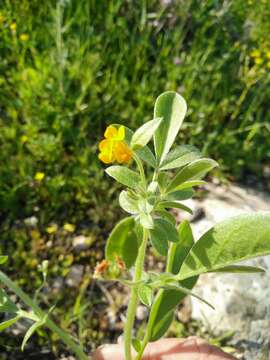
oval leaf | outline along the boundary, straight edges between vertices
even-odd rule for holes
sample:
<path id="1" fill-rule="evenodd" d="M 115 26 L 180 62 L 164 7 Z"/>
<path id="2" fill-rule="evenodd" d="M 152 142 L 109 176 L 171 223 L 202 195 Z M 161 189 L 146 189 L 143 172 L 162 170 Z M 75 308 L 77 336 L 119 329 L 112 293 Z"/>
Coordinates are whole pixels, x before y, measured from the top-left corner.
<path id="1" fill-rule="evenodd" d="M 155 132 L 159 126 L 162 119 L 163 118 L 157 118 L 150 121 L 149 121 L 136 130 L 132 137 L 131 142 L 131 147 L 134 149 L 138 149 L 143 147 L 146 146 L 153 136 Z"/>
<path id="2" fill-rule="evenodd" d="M 140 300 L 145 306 L 150 307 L 151 307 L 153 299 L 153 291 L 151 287 L 143 284 L 144 285 L 139 286 L 138 291 L 138 293 Z"/>
<path id="3" fill-rule="evenodd" d="M 176 137 L 181 126 L 186 113 L 187 107 L 186 103 L 183 97 L 177 93 L 173 91 L 169 91 L 160 95 L 157 99 L 155 104 L 154 113 L 154 118 L 162 118 L 161 124 L 159 126 L 154 136 L 155 151 L 158 163 L 159 165 L 163 161 L 170 149 Z"/>
<path id="4" fill-rule="evenodd" d="M 179 171 L 172 180 L 169 185 L 166 192 L 170 192 L 175 190 L 178 186 L 187 181 L 194 180 L 199 180 L 204 176 L 212 169 L 219 165 L 214 160 L 210 159 L 202 158 L 204 159 L 199 159 L 194 161 L 180 170 Z"/>
<path id="5" fill-rule="evenodd" d="M 136 214 L 139 212 L 138 205 L 137 201 L 131 197 L 128 193 L 129 192 L 122 190 L 119 196 L 119 203 L 123 210 L 124 209 L 127 213 L 132 214 Z"/>
<path id="6" fill-rule="evenodd" d="M 133 217 L 129 217 L 122 220 L 115 226 L 110 235 L 107 241 L 105 252 L 106 259 L 110 261 L 115 261 L 117 257 L 121 258 L 125 264 L 128 269 L 134 264 L 137 256 L 138 250 L 138 241 L 136 233 L 136 225 L 135 221 Z"/>
<path id="7" fill-rule="evenodd" d="M 105 172 L 110 176 L 120 183 L 131 188 L 135 189 L 138 185 L 140 181 L 140 175 L 134 171 L 127 168 L 128 167 L 116 165 L 115 166 L 111 166 L 106 169 Z"/>
<path id="8" fill-rule="evenodd" d="M 160 170 L 167 170 L 185 166 L 186 165 L 191 162 L 201 157 L 201 154 L 197 148 L 193 146 L 189 145 L 180 145 L 175 148 L 170 152 L 168 154 L 162 163 L 160 167 Z"/>
<path id="9" fill-rule="evenodd" d="M 246 215 L 242 215 L 228 219 L 216 225 L 204 234 L 195 244 L 186 258 L 180 270 L 178 277 L 181 280 L 210 271 L 214 271 L 231 265 L 235 263 L 255 257 L 270 254 L 270 212 L 263 212 Z"/>
<path id="10" fill-rule="evenodd" d="M 166 256 L 168 252 L 168 244 L 167 237 L 166 233 L 162 227 L 159 227 L 155 226 L 154 229 L 150 230 L 150 236 L 151 242 L 153 246 L 157 251 L 160 255 Z"/>
<path id="11" fill-rule="evenodd" d="M 153 341 L 155 341 L 162 337 L 168 329 L 173 319 L 174 309 L 184 298 L 185 294 L 175 290 L 160 290 L 151 309 L 148 326 L 148 337 Z M 166 271 L 174 274 L 178 273 L 185 258 L 194 244 L 194 240 L 191 228 L 188 221 L 183 221 L 178 229 L 179 237 L 179 243 L 171 243 L 167 261 L 167 267 Z M 197 281 L 198 277 L 194 277 L 179 283 L 180 285 L 191 290 L 195 285 Z"/>
<path id="12" fill-rule="evenodd" d="M 178 242 L 179 240 L 179 236 L 177 230 L 173 224 L 164 219 L 155 219 L 154 224 L 155 228 L 159 231 L 163 231 L 165 233 L 167 241 L 172 242 Z"/>

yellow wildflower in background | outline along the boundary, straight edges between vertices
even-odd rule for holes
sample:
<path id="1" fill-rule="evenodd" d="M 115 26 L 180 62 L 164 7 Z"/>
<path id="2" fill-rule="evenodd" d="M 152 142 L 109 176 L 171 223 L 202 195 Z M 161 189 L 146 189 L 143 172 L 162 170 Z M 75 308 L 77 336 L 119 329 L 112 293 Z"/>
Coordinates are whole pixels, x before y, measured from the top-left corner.
<path id="1" fill-rule="evenodd" d="M 107 128 L 104 134 L 105 139 L 99 143 L 99 148 L 100 152 L 98 156 L 100 160 L 106 164 L 112 163 L 116 161 L 116 162 L 121 163 L 126 163 L 130 161 L 132 157 L 132 152 L 128 146 L 124 141 L 125 137 L 125 130 L 124 126 L 120 126 L 118 129 L 111 125 L 107 127 Z"/>
<path id="2" fill-rule="evenodd" d="M 256 59 L 255 57 L 255 64 L 259 65 L 262 64 L 263 60 L 261 57 L 257 57 Z"/>
<path id="3" fill-rule="evenodd" d="M 35 180 L 40 182 L 41 181 L 44 179 L 45 175 L 43 172 L 37 172 L 35 175 Z"/>
<path id="4" fill-rule="evenodd" d="M 55 224 L 53 224 L 51 225 L 46 228 L 46 232 L 49 234 L 52 234 L 56 232 L 58 228 L 59 227 Z"/>
<path id="5" fill-rule="evenodd" d="M 29 40 L 29 35 L 24 33 L 20 35 L 20 40 L 24 42 Z"/>
<path id="6" fill-rule="evenodd" d="M 70 233 L 74 232 L 76 227 L 75 226 L 75 225 L 69 223 L 65 223 L 63 227 L 64 230 L 68 232 L 72 232 Z"/>
<path id="7" fill-rule="evenodd" d="M 10 24 L 10 28 L 12 31 L 16 31 L 17 27 L 17 24 L 14 22 Z"/>
<path id="8" fill-rule="evenodd" d="M 268 59 L 270 59 L 270 51 L 269 49 L 266 53 L 267 60 Z"/>
<path id="9" fill-rule="evenodd" d="M 21 139 L 21 141 L 23 144 L 27 142 L 28 141 L 28 137 L 26 135 L 22 135 L 20 139 Z"/>
<path id="10" fill-rule="evenodd" d="M 257 49 L 255 49 L 251 51 L 250 56 L 254 58 L 257 58 L 261 56 L 261 54 L 259 50 Z"/>

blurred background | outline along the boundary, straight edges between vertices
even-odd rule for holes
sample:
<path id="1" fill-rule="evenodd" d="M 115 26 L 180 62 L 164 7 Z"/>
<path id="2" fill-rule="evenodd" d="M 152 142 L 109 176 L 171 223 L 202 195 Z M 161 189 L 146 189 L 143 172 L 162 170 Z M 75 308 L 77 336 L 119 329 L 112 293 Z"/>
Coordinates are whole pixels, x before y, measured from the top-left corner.
<path id="1" fill-rule="evenodd" d="M 91 276 L 96 263 L 102 259 L 105 240 L 114 223 L 124 215 L 117 206 L 116 185 L 104 175 L 103 166 L 97 159 L 97 144 L 107 124 L 122 123 L 133 129 L 152 118 L 155 97 L 167 90 L 178 90 L 188 102 L 188 113 L 177 141 L 198 146 L 204 154 L 217 160 L 221 166 L 214 176 L 219 183 L 237 182 L 268 191 L 270 187 L 270 103 L 270 5 L 269 0 L 113 0 L 49 0 L 42 2 L 35 0 L 0 0 L 0 222 L 1 230 L 0 253 L 9 255 L 9 262 L 5 269 L 26 291 L 33 293 L 42 283 L 42 275 L 38 267 L 44 259 L 49 259 L 48 280 L 42 292 L 42 303 L 46 306 L 57 304 L 54 312 L 62 327 L 70 330 L 89 350 L 106 341 L 112 341 L 122 332 L 121 323 L 125 303 L 118 295 L 117 287 L 107 288 L 92 281 Z M 0 343 L 0 359 L 43 359 L 55 359 L 66 353 L 58 339 L 42 330 L 33 338 L 23 356 L 19 349 L 23 326 L 1 334 Z M 175 334 L 180 336 L 201 331 L 198 323 L 191 320 L 185 325 L 175 324 Z"/>

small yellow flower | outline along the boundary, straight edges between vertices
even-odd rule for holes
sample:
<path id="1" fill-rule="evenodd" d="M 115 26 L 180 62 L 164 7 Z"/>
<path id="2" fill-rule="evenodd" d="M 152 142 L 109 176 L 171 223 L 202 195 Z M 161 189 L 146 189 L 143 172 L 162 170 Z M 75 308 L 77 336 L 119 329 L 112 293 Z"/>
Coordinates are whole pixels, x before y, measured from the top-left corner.
<path id="1" fill-rule="evenodd" d="M 253 58 L 259 58 L 261 55 L 260 51 L 257 49 L 255 49 L 251 51 L 250 56 Z"/>
<path id="2" fill-rule="evenodd" d="M 16 31 L 17 27 L 17 24 L 14 22 L 10 24 L 10 28 L 12 31 Z"/>
<path id="3" fill-rule="evenodd" d="M 26 135 L 22 135 L 20 139 L 23 144 L 27 142 L 28 141 L 28 137 Z"/>
<path id="4" fill-rule="evenodd" d="M 53 224 L 51 225 L 46 228 L 46 232 L 49 234 L 52 234 L 56 232 L 58 228 L 59 227 L 55 224 Z"/>
<path id="5" fill-rule="evenodd" d="M 37 172 L 35 175 L 35 180 L 40 182 L 44 179 L 45 175 L 45 174 L 41 172 Z"/>
<path id="6" fill-rule="evenodd" d="M 268 59 L 270 59 L 270 51 L 269 49 L 266 53 L 267 60 Z"/>
<path id="7" fill-rule="evenodd" d="M 24 42 L 29 40 L 29 35 L 24 33 L 20 35 L 20 40 Z"/>
<path id="8" fill-rule="evenodd" d="M 119 163 L 127 163 L 131 160 L 132 156 L 132 152 L 128 146 L 124 141 L 125 137 L 125 130 L 124 126 L 120 126 L 117 130 L 114 126 L 109 125 L 104 134 L 105 139 L 99 143 L 99 148 L 100 152 L 98 156 L 100 160 L 106 164 L 112 163 L 116 161 Z"/>
<path id="9" fill-rule="evenodd" d="M 255 58 L 255 64 L 259 65 L 262 64 L 263 60 L 261 57 L 257 57 L 259 58 Z"/>
<path id="10" fill-rule="evenodd" d="M 63 227 L 64 230 L 71 233 L 75 231 L 76 228 L 74 224 L 66 223 L 65 223 Z"/>

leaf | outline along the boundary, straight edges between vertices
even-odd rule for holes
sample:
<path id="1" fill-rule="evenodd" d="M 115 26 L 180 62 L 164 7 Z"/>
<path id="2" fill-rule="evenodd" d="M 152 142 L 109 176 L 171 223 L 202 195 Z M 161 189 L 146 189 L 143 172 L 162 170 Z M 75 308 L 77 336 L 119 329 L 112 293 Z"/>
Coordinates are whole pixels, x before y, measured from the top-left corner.
<path id="1" fill-rule="evenodd" d="M 114 228 L 111 233 L 107 241 L 105 252 L 106 259 L 110 261 L 115 261 L 117 257 L 123 260 L 125 264 L 128 269 L 134 264 L 137 257 L 139 243 L 137 238 L 136 231 L 136 225 L 135 221 L 133 217 L 127 217 L 119 222 Z"/>
<path id="2" fill-rule="evenodd" d="M 174 309 L 184 298 L 185 294 L 175 290 L 160 290 L 151 308 L 147 330 L 149 338 L 154 342 L 163 336 L 169 327 L 173 319 Z M 176 274 L 178 273 L 184 260 L 194 243 L 192 232 L 188 221 L 183 221 L 178 229 L 179 235 L 179 243 L 171 243 L 167 261 L 167 271 Z M 193 288 L 197 281 L 198 277 L 194 277 L 179 283 L 186 288 L 191 289 Z"/>
<path id="3" fill-rule="evenodd" d="M 200 180 L 190 180 L 192 181 L 187 181 L 183 183 L 176 187 L 173 191 L 177 191 L 187 189 L 189 189 L 195 186 L 199 186 L 207 184 L 207 182 Z"/>
<path id="4" fill-rule="evenodd" d="M 204 234 L 195 244 L 186 258 L 182 266 L 178 275 L 178 279 L 181 280 L 210 271 L 214 271 L 232 265 L 232 264 L 258 256 L 266 255 L 270 253 L 270 212 L 252 213 L 254 214 L 236 216 L 226 220 L 216 225 Z"/>
<path id="5" fill-rule="evenodd" d="M 139 212 L 138 205 L 137 201 L 133 198 L 130 196 L 128 192 L 123 190 L 120 194 L 119 197 L 119 203 L 122 208 L 123 209 L 128 213 L 132 214 L 136 214 Z"/>
<path id="6" fill-rule="evenodd" d="M 184 166 L 193 161 L 201 157 L 201 154 L 197 148 L 193 146 L 189 145 L 182 145 L 175 147 L 172 151 L 171 150 L 163 161 L 160 167 L 160 170 L 167 170 L 176 168 Z"/>
<path id="7" fill-rule="evenodd" d="M 136 130 L 132 137 L 131 142 L 131 147 L 134 149 L 138 149 L 143 147 L 146 146 L 149 141 L 150 141 L 161 122 L 162 118 L 157 118 L 150 121 L 149 121 Z"/>
<path id="8" fill-rule="evenodd" d="M 144 284 L 138 287 L 138 293 L 140 300 L 145 306 L 150 307 L 151 307 L 153 299 L 153 291 L 151 287 Z"/>
<path id="9" fill-rule="evenodd" d="M 138 150 L 135 150 L 135 152 L 141 159 L 154 168 L 156 167 L 156 160 L 154 155 L 148 146 L 146 146 Z M 132 137 L 134 133 L 132 130 L 125 126 L 125 139 L 128 145 L 130 145 Z M 114 124 L 114 126 L 118 127 L 121 125 L 117 124 Z"/>
<path id="10" fill-rule="evenodd" d="M 193 214 L 193 212 L 190 208 L 185 205 L 175 201 L 176 202 L 170 201 L 161 201 L 158 206 L 164 208 L 177 208 L 185 211 L 191 214 Z"/>
<path id="11" fill-rule="evenodd" d="M 162 227 L 158 227 L 157 228 L 156 223 L 154 229 L 150 230 L 150 239 L 153 246 L 160 255 L 166 256 L 168 251 L 168 244 L 167 237 L 166 233 Z"/>
<path id="12" fill-rule="evenodd" d="M 168 311 L 163 317 L 159 319 L 159 320 L 152 329 L 151 335 L 150 337 L 151 341 L 156 341 L 160 339 L 166 333 L 170 326 L 174 318 L 174 311 Z"/>
<path id="13" fill-rule="evenodd" d="M 179 240 L 179 238 L 177 230 L 174 225 L 170 224 L 172 223 L 164 219 L 155 219 L 154 222 L 154 226 L 157 230 L 161 231 L 162 230 L 165 232 L 167 241 L 172 242 L 178 242 Z"/>
<path id="14" fill-rule="evenodd" d="M 133 338 L 132 341 L 132 345 L 135 350 L 137 353 L 140 352 L 141 348 L 141 343 L 139 339 L 135 338 Z"/>
<path id="15" fill-rule="evenodd" d="M 0 313 L 5 313 L 3 312 L 12 313 L 16 313 L 18 312 L 18 308 L 15 303 L 11 300 L 4 290 L 0 288 Z"/>
<path id="16" fill-rule="evenodd" d="M 170 265 L 169 269 L 166 270 L 170 272 L 173 274 L 178 274 L 182 265 L 190 250 L 194 244 L 194 238 L 192 232 L 191 226 L 187 220 L 184 220 L 179 226 L 178 230 L 179 236 L 179 242 L 172 245 L 170 249 L 169 257 L 168 261 Z"/>
<path id="17" fill-rule="evenodd" d="M 164 285 L 164 289 L 167 289 L 179 291 L 185 294 L 186 295 L 188 295 L 192 296 L 196 298 L 210 307 L 214 310 L 216 309 L 209 303 L 209 302 L 205 300 L 201 297 L 189 290 L 189 289 L 182 286 L 176 283 L 174 284 L 168 284 Z"/>
<path id="18" fill-rule="evenodd" d="M 4 264 L 4 262 L 5 264 L 8 259 L 8 256 L 0 256 L 0 265 Z"/>
<path id="19" fill-rule="evenodd" d="M 24 351 L 24 349 L 28 341 L 38 328 L 44 325 L 44 321 L 42 320 L 35 322 L 27 331 L 25 335 L 21 346 L 21 350 Z"/>
<path id="20" fill-rule="evenodd" d="M 1 332 L 8 328 L 14 324 L 19 320 L 20 320 L 21 316 L 18 315 L 18 316 L 12 318 L 1 323 L 0 324 L 0 332 Z"/>
<path id="21" fill-rule="evenodd" d="M 176 221 L 174 217 L 169 211 L 165 210 L 157 209 L 159 210 L 155 211 L 156 214 L 170 222 L 175 226 L 176 225 Z"/>
<path id="22" fill-rule="evenodd" d="M 232 265 L 228 266 L 221 268 L 210 272 L 232 273 L 263 273 L 266 271 L 262 268 L 250 266 Z"/>
<path id="23" fill-rule="evenodd" d="M 163 118 L 157 130 L 154 135 L 154 139 L 155 151 L 158 163 L 159 165 L 163 161 L 170 149 L 176 137 L 181 126 L 186 113 L 187 107 L 186 103 L 183 97 L 177 93 L 173 91 L 169 91 L 160 95 L 157 99 L 155 104 L 154 113 L 154 119 L 159 117 Z"/>
<path id="24" fill-rule="evenodd" d="M 154 227 L 153 219 L 152 218 L 150 214 L 142 213 L 139 214 L 139 219 L 141 226 L 147 229 L 153 229 Z"/>
<path id="25" fill-rule="evenodd" d="M 134 171 L 129 169 L 124 166 L 123 166 L 116 165 L 108 167 L 105 171 L 106 173 L 120 183 L 131 188 L 135 189 L 138 185 L 140 181 L 140 175 Z"/>
<path id="26" fill-rule="evenodd" d="M 191 189 L 184 189 L 186 190 L 181 190 L 175 191 L 167 195 L 165 199 L 163 200 L 168 201 L 179 201 L 186 200 L 190 198 L 194 195 L 194 191 Z"/>
<path id="27" fill-rule="evenodd" d="M 183 168 L 179 170 L 179 171 L 171 181 L 168 186 L 167 188 L 167 192 L 170 192 L 177 188 L 180 185 L 185 182 L 189 180 L 198 180 L 205 176 L 207 172 L 219 165 L 212 159 L 202 158 L 204 159 L 199 159 L 194 161 Z"/>

